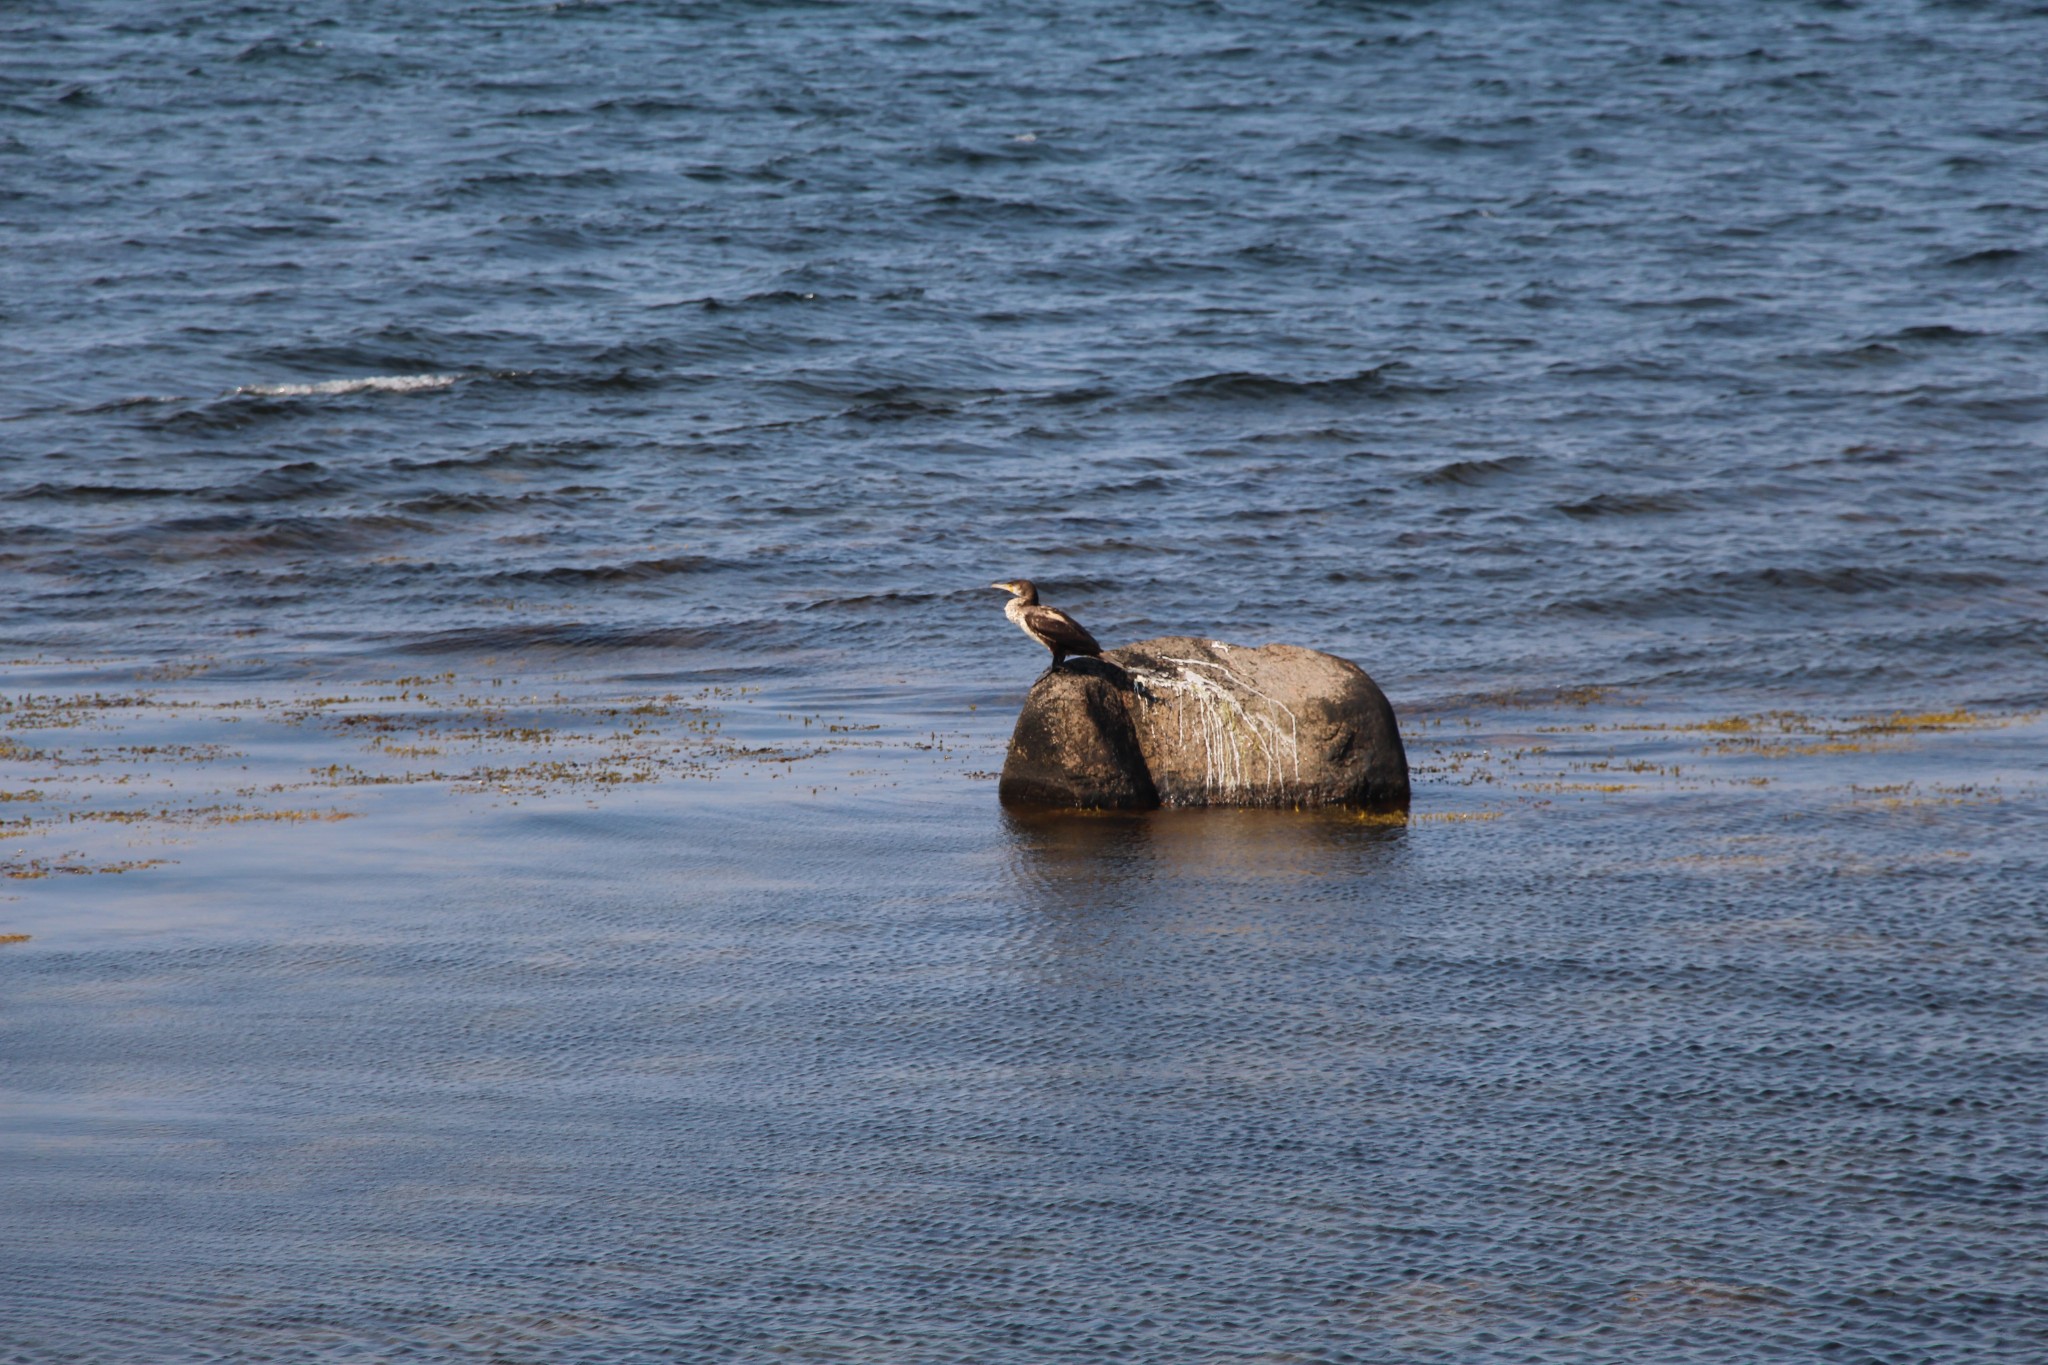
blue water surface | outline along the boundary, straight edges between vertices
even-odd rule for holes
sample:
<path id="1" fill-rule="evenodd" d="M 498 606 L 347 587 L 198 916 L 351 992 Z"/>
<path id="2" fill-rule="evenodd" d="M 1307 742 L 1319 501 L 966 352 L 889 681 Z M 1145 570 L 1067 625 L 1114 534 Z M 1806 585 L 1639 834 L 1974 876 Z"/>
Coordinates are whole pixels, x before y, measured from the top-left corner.
<path id="1" fill-rule="evenodd" d="M 2048 9 L 2021 2 L 1037 3 L 158 3 L 30 0 L 0 10 L 0 654 L 36 686 L 89 690 L 197 670 L 268 697 L 411 672 L 623 694 L 712 684 L 780 689 L 908 733 L 961 725 L 995 767 L 1009 710 L 1044 658 L 1001 619 L 991 580 L 1028 575 L 1109 645 L 1170 632 L 1306 644 L 1360 660 L 1415 727 L 1500 699 L 1595 689 L 1671 721 L 1778 712 L 2019 718 L 2048 704 L 2048 325 L 2039 284 L 2048 261 Z M 2029 739 L 1924 775 L 1895 755 L 1773 805 L 1754 787 L 1406 829 L 1230 816 L 1046 824 L 997 811 L 991 785 L 888 768 L 896 788 L 793 808 L 771 789 L 707 783 L 616 806 L 464 815 L 423 787 L 292 843 L 220 842 L 152 872 L 9 883 L 0 919 L 35 929 L 4 958 L 0 1360 L 2037 1361 L 2043 1359 L 2043 763 Z M 48 789 L 42 736 L 10 729 L 0 795 Z M 1476 720 L 1504 744 L 1585 715 Z M 1463 781 L 1452 757 L 1418 779 L 1424 813 Z"/>

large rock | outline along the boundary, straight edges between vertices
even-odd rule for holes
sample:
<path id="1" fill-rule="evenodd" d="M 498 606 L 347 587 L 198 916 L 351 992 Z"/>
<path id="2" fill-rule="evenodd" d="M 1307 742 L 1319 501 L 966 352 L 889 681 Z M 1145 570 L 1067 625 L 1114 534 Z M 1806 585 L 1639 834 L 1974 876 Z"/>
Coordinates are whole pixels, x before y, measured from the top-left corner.
<path id="1" fill-rule="evenodd" d="M 1005 804 L 1116 809 L 1151 809 L 1160 805 L 1130 712 L 1132 691 L 1128 681 L 1096 659 L 1081 656 L 1043 675 L 1032 687 L 1014 730 L 999 786 L 999 797 Z"/>
<path id="2" fill-rule="evenodd" d="M 1404 807 L 1410 799 L 1406 758 L 1390 704 L 1368 675 L 1345 659 L 1295 646 L 1241 647 L 1187 637 L 1164 637 L 1109 651 L 1100 660 L 1077 658 L 1042 676 L 1029 693 L 1012 739 L 998 791 L 1009 804 L 1120 809 L 1203 805 Z"/>

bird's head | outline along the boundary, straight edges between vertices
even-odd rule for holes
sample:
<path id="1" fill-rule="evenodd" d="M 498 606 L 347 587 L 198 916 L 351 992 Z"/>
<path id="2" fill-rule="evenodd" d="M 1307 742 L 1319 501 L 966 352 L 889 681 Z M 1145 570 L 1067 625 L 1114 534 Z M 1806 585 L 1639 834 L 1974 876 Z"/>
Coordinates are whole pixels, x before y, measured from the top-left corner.
<path id="1" fill-rule="evenodd" d="M 991 587 L 1030 601 L 1036 601 L 1036 588 L 1029 580 L 1018 579 L 994 582 Z"/>

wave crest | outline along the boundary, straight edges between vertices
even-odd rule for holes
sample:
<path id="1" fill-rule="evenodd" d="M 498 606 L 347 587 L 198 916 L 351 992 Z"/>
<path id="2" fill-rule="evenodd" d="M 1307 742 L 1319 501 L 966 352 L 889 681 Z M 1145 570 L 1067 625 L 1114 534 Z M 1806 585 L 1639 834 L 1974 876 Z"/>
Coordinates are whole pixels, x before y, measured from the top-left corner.
<path id="1" fill-rule="evenodd" d="M 404 393 L 436 390 L 451 387 L 457 382 L 459 376 L 443 374 L 419 374 L 398 376 L 377 376 L 299 384 L 242 385 L 233 390 L 233 394 L 260 397 L 314 397 L 347 395 L 370 391 Z"/>

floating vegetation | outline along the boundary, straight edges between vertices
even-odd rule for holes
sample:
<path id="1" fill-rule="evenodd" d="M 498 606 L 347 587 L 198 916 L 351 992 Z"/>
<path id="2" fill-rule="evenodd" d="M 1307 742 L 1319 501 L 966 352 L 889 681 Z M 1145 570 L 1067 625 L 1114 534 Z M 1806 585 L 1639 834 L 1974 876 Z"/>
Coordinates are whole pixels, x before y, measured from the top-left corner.
<path id="1" fill-rule="evenodd" d="M 1504 812 L 1497 810 L 1449 811 L 1391 811 L 1355 811 L 1351 817 L 1354 822 L 1362 825 L 1381 827 L 1403 827 L 1416 824 L 1484 822 L 1501 819 Z"/>
<path id="2" fill-rule="evenodd" d="M 521 680 L 496 677 L 464 681 L 452 672 L 384 678 L 338 690 L 332 683 L 237 696 L 213 681 L 189 682 L 208 669 L 196 665 L 149 669 L 136 690 L 22 691 L 0 698 L 0 838 L 0 874 L 15 882 L 130 871 L 165 865 L 163 858 L 136 855 L 121 846 L 190 842 L 200 830 L 329 827 L 375 814 L 379 802 L 402 790 L 440 790 L 454 800 L 515 803 L 567 798 L 589 802 L 670 782 L 741 778 L 777 781 L 842 755 L 890 749 L 956 762 L 960 738 L 927 728 L 907 734 L 883 721 L 841 714 L 789 713 L 776 718 L 748 710 L 759 688 L 724 686 L 628 697 L 520 688 Z M 813 797 L 864 774 L 857 770 L 815 773 L 820 780 L 774 789 Z M 34 847 L 59 833 L 95 845 L 52 856 Z M 217 739 L 225 726 L 238 726 L 233 747 Z M 308 793 L 345 794 L 343 801 L 305 799 Z M 38 731 L 34 745 L 16 736 Z"/>
<path id="3" fill-rule="evenodd" d="M 79 724 L 86 718 L 110 711 L 152 705 L 151 699 L 135 694 L 106 694 L 96 692 L 89 694 L 24 694 L 13 697 L 0 696 L 0 722 L 14 730 L 62 728 Z"/>
<path id="4" fill-rule="evenodd" d="M 66 855 L 55 859 L 28 859 L 0 860 L 0 876 L 13 880 L 39 880 L 56 875 L 114 875 L 161 866 L 170 860 L 162 859 L 130 860 L 96 864 Z"/>
<path id="5" fill-rule="evenodd" d="M 1721 753 L 1738 750 L 1773 758 L 1889 751 L 1900 740 L 1923 734 L 2006 727 L 2035 719 L 2038 712 L 1995 716 L 1960 709 L 1942 712 L 1863 715 L 1834 719 L 1797 711 L 1779 710 L 1661 726 L 1633 725 L 1625 728 L 1709 737 L 1703 753 Z"/>
<path id="6" fill-rule="evenodd" d="M 1558 708 L 1584 708 L 1605 703 L 1631 704 L 1628 699 L 1619 697 L 1616 687 L 1602 685 L 1586 685 L 1563 688 L 1510 689 L 1486 693 L 1464 699 L 1462 704 L 1475 711 L 1494 709 L 1528 710 Z"/>
<path id="7" fill-rule="evenodd" d="M 1998 804 L 2014 796 L 1997 781 L 1957 780 L 1962 774 L 1906 777 L 1898 765 L 1910 763 L 1916 773 L 1933 758 L 1932 747 L 1987 743 L 1996 732 L 2037 724 L 2040 712 L 1997 714 L 1965 709 L 1824 716 L 1796 710 L 1768 710 L 1703 719 L 1679 718 L 1663 721 L 1636 714 L 1609 713 L 1610 719 L 1520 718 L 1529 707 L 1523 693 L 1484 698 L 1491 712 L 1431 715 L 1425 725 L 1406 726 L 1418 803 L 1461 803 L 1462 789 L 1479 788 L 1522 795 L 1532 809 L 1568 810 L 1589 801 L 1642 805 L 1647 817 L 1655 803 L 1717 796 L 1724 800 L 1770 801 L 1777 820 L 1797 820 L 1845 810 L 1872 817 L 1902 815 L 1926 822 L 1967 807 Z M 1683 864 L 1696 870 L 1739 871 L 1760 866 L 1755 855 L 1707 851 Z M 1885 861 L 1828 860 L 1825 866 L 1844 873 L 1881 867 L 1925 869 L 1943 860 L 1917 858 Z M 1887 756 L 1881 782 L 1867 778 L 1878 755 Z M 1460 742 L 1431 742 L 1439 732 Z"/>
<path id="8" fill-rule="evenodd" d="M 1866 732 L 1891 733 L 1910 733 L 1978 727 L 2010 723 L 2002 719 L 1985 717 L 1967 710 L 1960 709 L 1946 712 L 1910 714 L 1898 711 L 1884 718 L 1863 718 L 1862 730 Z"/>
<path id="9" fill-rule="evenodd" d="M 164 866 L 159 850 L 243 830 L 251 838 L 333 839 L 386 811 L 417 820 L 421 800 L 445 800 L 450 820 L 472 811 L 566 800 L 590 806 L 703 783 L 746 782 L 749 799 L 809 800 L 833 791 L 896 788 L 914 763 L 977 787 L 973 800 L 990 800 L 999 738 L 936 731 L 924 717 L 882 718 L 755 706 L 759 688 L 723 686 L 637 695 L 554 690 L 520 678 L 407 675 L 241 696 L 213 678 L 161 687 L 161 670 L 134 690 L 33 688 L 0 699 L 0 876 L 31 883 Z M 1834 718 L 1785 709 L 1660 720 L 1606 688 L 1483 697 L 1475 710 L 1404 717 L 1417 808 L 1352 815 L 1359 826 L 1475 825 L 1533 813 L 1545 820 L 1663 816 L 1669 803 L 1714 801 L 1734 824 L 1861 821 L 1934 846 L 1859 858 L 1821 847 L 1788 852 L 1706 844 L 1686 852 L 1675 867 L 1703 874 L 1941 875 L 1971 839 L 1953 832 L 1977 810 L 2040 794 L 1955 757 L 2029 739 L 1997 734 L 2035 723 L 2037 716 L 1964 710 L 1868 712 Z M 1288 762 L 1284 724 L 1218 714 L 1218 730 L 1253 761 Z M 1647 867 L 1623 844 L 1609 866 Z"/>
<path id="10" fill-rule="evenodd" d="M 1909 781 L 1870 787 L 1850 786 L 1851 798 L 1846 804 L 1854 809 L 1889 811 L 1894 812 L 1956 806 L 2000 804 L 2005 799 L 2002 793 L 1970 784 L 1955 786 L 1932 783 L 1926 791 L 1917 791 L 1915 783 Z"/>

